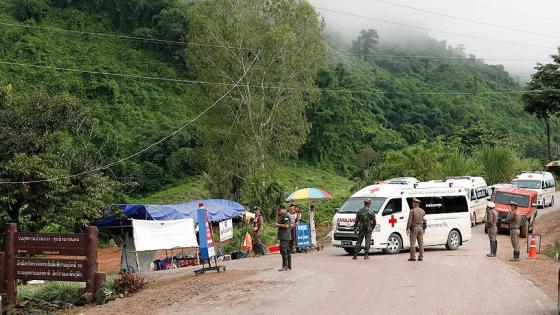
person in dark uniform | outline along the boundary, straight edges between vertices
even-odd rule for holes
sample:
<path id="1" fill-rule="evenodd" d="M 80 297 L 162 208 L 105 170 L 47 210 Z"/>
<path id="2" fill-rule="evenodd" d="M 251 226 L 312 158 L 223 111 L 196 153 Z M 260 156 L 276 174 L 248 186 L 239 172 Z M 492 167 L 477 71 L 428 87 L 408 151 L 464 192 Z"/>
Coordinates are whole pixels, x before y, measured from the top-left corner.
<path id="1" fill-rule="evenodd" d="M 357 255 L 361 249 L 361 245 L 363 240 L 365 239 L 364 250 L 364 259 L 369 259 L 369 253 L 371 242 L 371 236 L 373 229 L 375 225 L 375 214 L 370 210 L 371 206 L 371 200 L 367 199 L 364 202 L 364 207 L 359 210 L 356 216 L 354 227 L 354 233 L 358 235 L 356 245 L 354 251 L 353 259 L 356 260 L 357 259 Z"/>
<path id="2" fill-rule="evenodd" d="M 282 259 L 282 268 L 278 271 L 286 271 L 292 269 L 291 258 L 291 251 L 290 242 L 292 238 L 291 235 L 291 221 L 290 214 L 286 210 L 285 206 L 280 206 L 278 210 L 278 221 L 274 223 L 278 230 L 277 238 L 280 242 L 280 251 Z"/>
<path id="3" fill-rule="evenodd" d="M 497 249 L 497 226 L 498 214 L 495 208 L 495 202 L 488 202 L 487 207 L 485 224 L 487 233 L 489 238 L 490 246 L 490 253 L 486 257 L 496 257 Z"/>

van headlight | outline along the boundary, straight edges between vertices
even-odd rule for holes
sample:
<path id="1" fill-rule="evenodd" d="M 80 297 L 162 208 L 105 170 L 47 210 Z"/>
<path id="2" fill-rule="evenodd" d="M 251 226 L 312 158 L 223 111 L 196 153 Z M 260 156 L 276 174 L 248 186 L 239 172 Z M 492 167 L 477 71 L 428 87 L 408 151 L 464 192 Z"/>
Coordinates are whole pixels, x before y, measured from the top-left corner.
<path id="1" fill-rule="evenodd" d="M 380 232 L 380 224 L 376 224 L 374 228 L 373 232 Z"/>

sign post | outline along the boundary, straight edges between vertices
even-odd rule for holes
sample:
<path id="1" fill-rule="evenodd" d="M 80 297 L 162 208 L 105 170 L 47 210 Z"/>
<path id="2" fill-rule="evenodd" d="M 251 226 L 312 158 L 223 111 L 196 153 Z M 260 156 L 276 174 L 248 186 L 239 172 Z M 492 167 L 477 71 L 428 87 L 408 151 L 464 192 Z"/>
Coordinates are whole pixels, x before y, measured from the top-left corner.
<path id="1" fill-rule="evenodd" d="M 0 293 L 5 293 L 11 305 L 17 304 L 17 297 L 16 280 L 39 280 L 85 282 L 87 288 L 82 292 L 88 294 L 87 298 L 92 299 L 105 280 L 105 273 L 97 273 L 97 251 L 98 231 L 96 227 L 87 227 L 85 233 L 41 233 L 17 232 L 16 224 L 11 223 L 6 225 L 5 232 L 5 243 L 6 253 L 0 256 L 3 260 L 3 266 L 0 270 Z M 49 255 L 81 256 L 83 257 L 68 259 L 48 258 Z M 32 257 L 28 255 L 39 255 L 48 257 Z M 27 257 L 18 257 L 17 254 L 25 254 Z"/>
<path id="2" fill-rule="evenodd" d="M 307 248 L 311 246 L 311 242 L 310 225 L 307 223 L 299 223 L 295 225 L 296 229 L 296 247 L 303 250 L 307 251 Z"/>
<path id="3" fill-rule="evenodd" d="M 215 250 L 213 241 L 212 228 L 208 218 L 207 212 L 204 208 L 203 204 L 201 202 L 197 211 L 197 220 L 199 231 L 199 241 L 200 259 L 202 264 L 202 268 L 194 271 L 195 275 L 197 275 L 209 271 L 214 270 L 218 272 L 222 269 L 225 271 L 225 266 L 217 266 L 217 259 L 215 255 Z M 214 266 L 211 265 L 211 258 L 214 258 Z M 205 262 L 208 262 L 208 267 L 204 267 Z"/>

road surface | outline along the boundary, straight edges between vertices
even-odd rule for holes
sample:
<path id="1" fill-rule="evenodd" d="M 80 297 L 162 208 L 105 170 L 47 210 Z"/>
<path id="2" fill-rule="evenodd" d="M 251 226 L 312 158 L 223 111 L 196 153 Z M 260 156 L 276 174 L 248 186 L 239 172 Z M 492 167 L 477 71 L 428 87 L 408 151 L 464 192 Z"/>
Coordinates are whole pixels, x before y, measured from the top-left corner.
<path id="1" fill-rule="evenodd" d="M 279 255 L 271 255 L 259 258 L 238 260 L 226 263 L 228 270 L 225 274 L 210 273 L 196 277 L 179 270 L 169 272 L 183 274 L 180 286 L 176 284 L 166 285 L 162 283 L 131 298 L 122 299 L 92 310 L 94 314 L 118 314 L 136 304 L 147 314 L 299 314 L 460 314 L 558 314 L 556 303 L 539 288 L 499 259 L 485 257 L 488 250 L 488 239 L 483 230 L 483 223 L 473 229 L 472 240 L 453 252 L 441 247 L 426 249 L 424 262 L 408 262 L 408 251 L 397 255 L 373 254 L 368 261 L 361 257 L 355 262 L 342 249 L 327 247 L 323 251 L 293 255 L 294 270 L 286 272 L 277 272 L 281 259 Z M 511 252 L 511 247 L 504 235 L 498 251 Z M 539 216 L 560 208 L 539 209 Z M 159 277 L 168 277 L 164 271 Z"/>

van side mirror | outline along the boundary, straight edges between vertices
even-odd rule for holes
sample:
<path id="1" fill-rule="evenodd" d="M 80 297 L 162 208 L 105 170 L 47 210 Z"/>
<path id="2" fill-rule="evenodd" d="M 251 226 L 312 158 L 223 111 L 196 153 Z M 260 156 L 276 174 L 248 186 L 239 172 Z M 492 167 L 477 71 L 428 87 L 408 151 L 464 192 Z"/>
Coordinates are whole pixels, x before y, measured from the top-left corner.
<path id="1" fill-rule="evenodd" d="M 536 208 L 537 206 L 537 204 L 536 203 L 532 203 L 532 207 Z"/>
<path id="2" fill-rule="evenodd" d="M 335 210 L 334 208 L 335 212 L 339 212 L 340 208 L 335 208 Z"/>
<path id="3" fill-rule="evenodd" d="M 486 201 L 492 201 L 492 197 L 490 196 L 489 195 L 486 199 L 488 200 Z"/>

